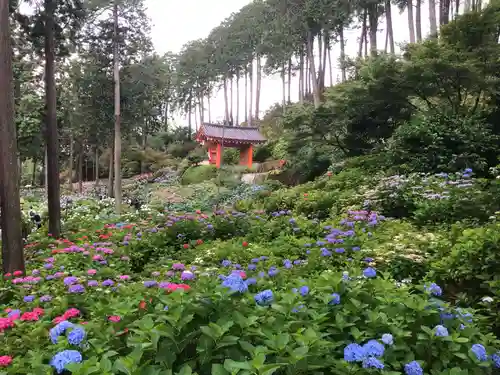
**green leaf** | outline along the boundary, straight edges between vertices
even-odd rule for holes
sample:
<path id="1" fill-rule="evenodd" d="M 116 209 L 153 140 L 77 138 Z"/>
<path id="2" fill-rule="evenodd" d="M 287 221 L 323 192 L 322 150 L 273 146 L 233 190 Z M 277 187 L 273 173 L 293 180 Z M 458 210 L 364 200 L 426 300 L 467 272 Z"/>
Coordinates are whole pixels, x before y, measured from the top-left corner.
<path id="1" fill-rule="evenodd" d="M 190 366 L 186 364 L 181 369 L 177 374 L 178 375 L 190 375 L 192 374 L 192 370 Z"/>
<path id="2" fill-rule="evenodd" d="M 231 373 L 227 371 L 222 364 L 212 364 L 212 368 L 211 373 L 213 375 L 227 375 Z"/>
<path id="3" fill-rule="evenodd" d="M 224 368 L 228 371 L 232 373 L 235 370 L 250 370 L 252 369 L 251 365 L 247 362 L 241 362 L 235 361 L 231 359 L 226 359 L 224 362 Z"/>
<path id="4" fill-rule="evenodd" d="M 112 368 L 112 363 L 107 357 L 103 357 L 100 362 L 99 365 L 100 369 L 104 372 L 110 372 Z"/>
<path id="5" fill-rule="evenodd" d="M 259 374 L 262 375 L 271 375 L 281 367 L 284 365 L 282 364 L 265 364 L 267 365 L 263 365 L 259 370 Z"/>

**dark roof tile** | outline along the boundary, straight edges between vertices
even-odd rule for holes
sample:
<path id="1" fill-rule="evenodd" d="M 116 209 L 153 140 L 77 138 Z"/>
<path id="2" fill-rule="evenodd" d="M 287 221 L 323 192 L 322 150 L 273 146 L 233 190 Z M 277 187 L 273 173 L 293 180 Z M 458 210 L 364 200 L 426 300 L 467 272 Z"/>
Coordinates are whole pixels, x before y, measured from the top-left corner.
<path id="1" fill-rule="evenodd" d="M 217 139 L 221 139 L 223 138 L 228 141 L 236 141 L 252 143 L 261 143 L 266 141 L 266 138 L 259 132 L 258 128 L 254 127 L 227 126 L 215 124 L 203 123 L 199 130 L 199 134 L 203 135 L 207 138 Z"/>

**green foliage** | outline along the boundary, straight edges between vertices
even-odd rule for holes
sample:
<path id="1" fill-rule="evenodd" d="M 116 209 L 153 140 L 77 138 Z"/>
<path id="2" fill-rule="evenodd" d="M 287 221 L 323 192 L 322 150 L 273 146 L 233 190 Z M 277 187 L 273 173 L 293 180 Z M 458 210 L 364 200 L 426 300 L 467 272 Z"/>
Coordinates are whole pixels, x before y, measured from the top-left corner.
<path id="1" fill-rule="evenodd" d="M 411 121 L 399 127 L 395 132 L 387 147 L 388 160 L 390 164 L 397 165 L 405 172 L 455 172 L 467 168 L 471 168 L 477 173 L 484 173 L 488 171 L 488 167 L 495 163 L 500 152 L 498 145 L 500 139 L 480 117 L 464 117 L 455 115 L 435 114 L 421 118 L 415 118 Z"/>
<path id="2" fill-rule="evenodd" d="M 217 168 L 213 165 L 201 165 L 199 166 L 189 167 L 183 174 L 181 178 L 182 185 L 187 185 L 194 184 L 209 180 L 215 178 L 217 174 Z"/>

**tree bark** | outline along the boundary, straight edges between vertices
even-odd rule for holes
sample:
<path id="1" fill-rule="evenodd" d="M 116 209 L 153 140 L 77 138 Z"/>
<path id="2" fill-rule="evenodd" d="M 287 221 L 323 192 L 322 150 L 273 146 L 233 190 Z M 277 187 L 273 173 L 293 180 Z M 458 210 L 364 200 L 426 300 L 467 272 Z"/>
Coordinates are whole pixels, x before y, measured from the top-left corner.
<path id="1" fill-rule="evenodd" d="M 108 183 L 108 196 L 112 198 L 113 196 L 114 198 L 114 188 L 113 190 L 114 184 L 114 145 L 112 144 L 110 148 L 109 161 Z"/>
<path id="2" fill-rule="evenodd" d="M 304 103 L 304 56 L 303 47 L 299 58 L 299 103 L 302 104 Z"/>
<path id="3" fill-rule="evenodd" d="M 46 118 L 47 167 L 48 181 L 47 190 L 48 202 L 49 232 L 56 238 L 60 238 L 60 195 L 59 156 L 59 145 L 57 125 L 57 113 L 55 73 L 55 27 L 54 18 L 55 4 L 54 0 L 45 0 L 45 56 Z"/>
<path id="4" fill-rule="evenodd" d="M 292 60 L 293 59 L 289 58 L 288 63 L 288 81 L 287 83 L 288 89 L 287 104 L 291 104 L 291 89 L 292 71 Z"/>
<path id="5" fill-rule="evenodd" d="M 23 249 L 20 198 L 18 179 L 17 156 L 18 152 L 17 147 L 16 130 L 14 118 L 13 76 L 9 13 L 9 0 L 0 0 L 0 88 L 0 139 L 0 198 L 2 245 L 2 263 L 3 273 L 18 271 L 25 272 L 25 267 Z"/>
<path id="6" fill-rule="evenodd" d="M 95 152 L 95 187 L 98 187 L 99 185 L 99 175 L 100 171 L 99 170 L 99 149 L 96 145 Z"/>
<path id="7" fill-rule="evenodd" d="M 223 83 L 224 94 L 225 112 L 225 125 L 228 125 L 230 120 L 229 107 L 229 105 L 228 100 L 229 100 L 228 96 L 227 77 L 225 77 Z"/>
<path id="8" fill-rule="evenodd" d="M 313 100 L 315 108 L 319 108 L 321 104 L 320 92 L 319 91 L 318 82 L 316 78 L 316 70 L 315 66 L 313 49 L 314 43 L 312 32 L 308 32 L 307 45 L 307 50 L 309 62 L 310 71 L 309 72 L 312 83 L 313 93 Z"/>
<path id="9" fill-rule="evenodd" d="M 283 115 L 285 113 L 286 99 L 286 90 L 285 69 L 285 65 L 283 62 L 281 72 L 282 90 L 282 111 Z"/>
<path id="10" fill-rule="evenodd" d="M 450 9 L 451 0 L 440 0 L 439 6 L 440 12 L 440 25 L 445 25 L 449 23 L 449 19 Z"/>
<path id="11" fill-rule="evenodd" d="M 69 147 L 69 159 L 68 163 L 69 175 L 69 188 L 72 193 L 73 191 L 73 168 L 74 148 L 74 144 L 73 133 L 72 130 L 70 134 Z"/>
<path id="12" fill-rule="evenodd" d="M 80 145 L 78 157 L 78 172 L 77 170 L 78 176 L 78 188 L 79 194 L 83 194 L 83 165 L 84 147 L 82 142 Z"/>
<path id="13" fill-rule="evenodd" d="M 390 53 L 394 55 L 395 51 L 394 37 L 392 19 L 391 1 L 389 0 L 385 0 L 385 10 L 386 16 L 387 32 L 388 44 Z"/>
<path id="14" fill-rule="evenodd" d="M 118 36 L 118 0 L 114 0 L 113 13 L 114 25 L 113 30 L 114 40 L 113 45 L 114 75 L 114 110 L 115 114 L 114 135 L 115 135 L 114 142 L 114 181 L 115 209 L 117 214 L 121 213 L 122 196 L 121 175 L 121 120 L 120 97 L 120 82 Z"/>
<path id="15" fill-rule="evenodd" d="M 241 72 L 237 71 L 236 80 L 236 112 L 235 123 L 238 127 L 240 123 L 239 121 L 240 111 L 239 112 L 240 104 L 240 73 Z"/>
<path id="16" fill-rule="evenodd" d="M 341 72 L 342 82 L 345 82 L 347 79 L 346 67 L 345 58 L 345 46 L 344 31 L 344 27 L 342 24 L 339 29 L 340 49 L 340 66 Z"/>
<path id="17" fill-rule="evenodd" d="M 262 71 L 261 58 L 258 54 L 257 59 L 256 81 L 256 86 L 255 107 L 255 118 L 258 122 L 259 119 L 260 113 L 260 97 L 261 91 L 262 75 Z"/>
<path id="18" fill-rule="evenodd" d="M 363 12 L 362 22 L 361 35 L 359 42 L 358 54 L 358 58 L 361 58 L 363 55 L 363 46 L 366 38 L 367 30 L 367 11 L 366 8 Z"/>
<path id="19" fill-rule="evenodd" d="M 248 125 L 248 67 L 249 66 L 245 67 L 245 78 L 244 89 L 245 93 L 244 98 L 244 111 L 245 115 L 244 116 L 244 120 L 247 127 Z"/>
<path id="20" fill-rule="evenodd" d="M 435 0 L 429 0 L 429 14 L 430 32 L 430 36 L 434 38 L 437 37 L 437 25 L 436 8 L 436 4 Z"/>
<path id="21" fill-rule="evenodd" d="M 422 34 L 421 15 L 421 6 L 422 0 L 416 0 L 416 12 L 415 16 L 416 36 L 416 41 L 421 43 L 422 39 Z"/>
<path id="22" fill-rule="evenodd" d="M 252 126 L 253 124 L 253 89 L 254 85 L 253 78 L 253 59 L 251 63 L 250 62 L 249 73 L 249 104 L 248 123 L 247 121 L 248 126 Z"/>
<path id="23" fill-rule="evenodd" d="M 410 43 L 415 43 L 415 30 L 413 12 L 413 1 L 411 0 L 407 0 L 407 9 L 408 21 L 409 33 Z"/>
<path id="24" fill-rule="evenodd" d="M 232 126 L 233 124 L 234 114 L 233 110 L 234 98 L 233 84 L 234 78 L 235 77 L 231 76 L 230 81 L 230 122 Z"/>
<path id="25" fill-rule="evenodd" d="M 369 30 L 370 48 L 370 52 L 372 56 L 376 56 L 377 54 L 377 36 L 378 20 L 379 16 L 378 11 L 378 4 L 372 4 L 368 13 L 369 23 Z"/>

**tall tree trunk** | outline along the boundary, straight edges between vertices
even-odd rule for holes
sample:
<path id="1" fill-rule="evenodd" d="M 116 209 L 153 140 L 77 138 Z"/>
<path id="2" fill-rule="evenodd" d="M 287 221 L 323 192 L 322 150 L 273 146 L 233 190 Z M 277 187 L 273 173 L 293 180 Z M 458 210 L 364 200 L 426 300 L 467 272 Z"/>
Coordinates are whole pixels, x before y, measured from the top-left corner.
<path id="1" fill-rule="evenodd" d="M 299 61 L 299 103 L 302 104 L 304 103 L 304 92 L 305 88 L 304 75 L 304 56 L 303 47 L 302 50 L 300 54 Z"/>
<path id="2" fill-rule="evenodd" d="M 208 122 L 211 123 L 211 106 L 210 93 L 207 98 L 208 112 Z"/>
<path id="3" fill-rule="evenodd" d="M 36 178 L 37 174 L 37 165 L 38 159 L 35 157 L 33 160 L 33 166 L 32 173 L 31 184 L 34 188 L 37 184 Z"/>
<path id="4" fill-rule="evenodd" d="M 359 42 L 358 54 L 358 58 L 361 58 L 363 55 L 363 46 L 365 42 L 366 38 L 367 30 L 367 11 L 368 10 L 364 9 L 362 19 L 361 36 Z"/>
<path id="5" fill-rule="evenodd" d="M 345 46 L 344 31 L 344 27 L 342 24 L 339 29 L 340 49 L 340 66 L 341 72 L 342 82 L 345 82 L 347 79 L 346 65 L 345 56 Z"/>
<path id="6" fill-rule="evenodd" d="M 262 68 L 261 59 L 260 55 L 257 55 L 256 85 L 255 106 L 255 118 L 258 122 L 259 119 L 260 113 L 260 96 L 261 92 L 262 74 Z"/>
<path id="7" fill-rule="evenodd" d="M 18 271 L 25 271 L 22 234 L 22 228 L 18 170 L 16 161 L 18 155 L 15 123 L 14 118 L 13 75 L 9 12 L 9 0 L 0 0 L 0 123 L 0 199 L 2 243 L 2 265 L 3 273 Z"/>
<path id="8" fill-rule="evenodd" d="M 248 123 L 247 121 L 248 126 L 252 126 L 253 124 L 253 89 L 254 85 L 253 78 L 253 59 L 250 64 L 249 71 L 249 86 L 250 84 L 249 91 L 249 104 Z"/>
<path id="9" fill-rule="evenodd" d="M 408 21 L 409 33 L 410 43 L 415 43 L 415 30 L 413 12 L 413 1 L 411 0 L 407 0 L 407 9 Z"/>
<path id="10" fill-rule="evenodd" d="M 48 196 L 48 158 L 47 145 L 45 145 L 44 164 L 44 184 L 45 194 L 47 198 Z"/>
<path id="11" fill-rule="evenodd" d="M 244 120 L 247 127 L 248 125 L 248 66 L 246 66 L 245 69 L 245 74 L 244 93 L 245 91 L 244 100 L 244 111 L 245 115 L 244 116 Z"/>
<path id="12" fill-rule="evenodd" d="M 57 123 L 56 93 L 55 72 L 55 29 L 54 18 L 55 4 L 54 0 L 45 0 L 45 60 L 46 114 L 46 131 L 47 153 L 48 188 L 47 187 L 48 200 L 49 232 L 56 238 L 60 238 L 60 219 L 61 215 L 60 206 L 60 187 L 59 164 L 59 145 Z"/>
<path id="13" fill-rule="evenodd" d="M 416 38 L 417 42 L 421 42 L 422 40 L 422 33 L 421 14 L 421 6 L 422 0 L 416 0 L 416 13 L 415 18 L 416 34 Z"/>
<path id="14" fill-rule="evenodd" d="M 464 13 L 466 13 L 470 11 L 472 7 L 472 4 L 471 0 L 465 0 L 464 3 Z"/>
<path id="15" fill-rule="evenodd" d="M 233 81 L 234 81 L 233 76 L 231 76 L 230 81 L 230 119 L 231 125 L 234 125 L 234 118 L 233 114 L 234 114 L 233 110 L 234 98 Z"/>
<path id="16" fill-rule="evenodd" d="M 331 55 L 331 46 L 329 46 L 328 49 L 328 57 L 329 73 L 329 77 L 330 77 L 329 81 L 329 85 L 331 86 L 335 85 L 333 83 L 333 69 Z"/>
<path id="17" fill-rule="evenodd" d="M 115 137 L 114 142 L 114 183 L 115 207 L 117 215 L 121 213 L 122 196 L 121 175 L 121 120 L 120 97 L 120 82 L 118 36 L 118 0 L 114 0 L 113 13 L 114 25 L 113 29 L 114 29 L 113 35 L 114 35 L 113 47 L 114 73 L 114 108 L 115 116 L 114 133 Z"/>
<path id="18" fill-rule="evenodd" d="M 287 80 L 288 89 L 287 104 L 291 104 L 291 88 L 292 70 L 292 60 L 293 59 L 289 58 L 288 63 L 288 82 Z"/>
<path id="19" fill-rule="evenodd" d="M 460 12 L 460 0 L 455 0 L 455 19 L 459 16 Z"/>
<path id="20" fill-rule="evenodd" d="M 235 123 L 238 127 L 240 124 L 239 120 L 240 114 L 240 109 L 239 111 L 240 105 L 240 73 L 238 70 L 236 73 L 236 112 Z"/>
<path id="21" fill-rule="evenodd" d="M 434 38 L 435 37 L 437 37 L 437 27 L 436 6 L 436 1 L 434 0 L 429 0 L 429 14 L 430 32 L 430 36 Z"/>
<path id="22" fill-rule="evenodd" d="M 387 32 L 388 44 L 390 53 L 394 55 L 395 51 L 394 36 L 392 20 L 391 0 L 385 0 L 385 10 L 386 16 Z"/>
<path id="23" fill-rule="evenodd" d="M 304 86 L 303 84 L 304 90 L 304 97 L 307 97 L 310 93 L 310 82 L 309 63 L 309 59 L 307 51 L 307 46 L 306 44 L 305 55 L 305 63 L 304 82 Z"/>
<path id="24" fill-rule="evenodd" d="M 110 148 L 109 161 L 108 183 L 108 195 L 110 198 L 114 197 L 114 149 L 114 145 L 112 144 Z"/>
<path id="25" fill-rule="evenodd" d="M 74 149 L 74 141 L 73 132 L 74 131 L 70 130 L 69 151 L 69 159 L 68 163 L 69 175 L 69 188 L 72 193 L 73 191 L 73 169 Z"/>
<path id="26" fill-rule="evenodd" d="M 83 163 L 84 149 L 83 142 L 80 146 L 78 157 L 78 172 L 77 170 L 78 176 L 78 188 L 79 194 L 83 194 Z"/>
<path id="27" fill-rule="evenodd" d="M 282 111 L 283 115 L 285 113 L 286 99 L 286 83 L 285 76 L 286 78 L 285 71 L 285 63 L 282 63 L 281 75 L 282 87 Z"/>
<path id="28" fill-rule="evenodd" d="M 205 108 L 204 97 L 203 95 L 200 95 L 200 100 L 199 98 L 200 103 L 199 107 L 200 113 L 200 125 L 204 123 L 205 122 L 204 119 Z"/>
<path id="29" fill-rule="evenodd" d="M 315 108 L 319 108 L 321 104 L 320 91 L 319 92 L 318 82 L 316 78 L 316 71 L 314 59 L 314 54 L 313 50 L 314 46 L 314 38 L 311 32 L 308 32 L 307 45 L 307 50 L 308 56 L 310 63 L 309 62 L 310 69 L 309 73 L 311 78 L 313 90 L 313 100 Z"/>
<path id="30" fill-rule="evenodd" d="M 188 105 L 188 138 L 190 141 L 192 134 L 192 98 L 190 98 Z"/>
<path id="31" fill-rule="evenodd" d="M 194 112 L 195 128 L 195 133 L 197 133 L 198 129 L 198 115 L 195 113 L 197 112 L 195 107 Z"/>
<path id="32" fill-rule="evenodd" d="M 224 96 L 225 112 L 225 125 L 228 125 L 230 121 L 229 108 L 228 88 L 227 85 L 227 77 L 225 77 L 223 83 Z"/>
<path id="33" fill-rule="evenodd" d="M 377 56 L 377 33 L 379 13 L 378 8 L 378 4 L 376 3 L 371 5 L 368 13 L 369 23 L 369 30 L 370 48 L 370 52 L 372 56 Z"/>
<path id="34" fill-rule="evenodd" d="M 327 57 L 329 42 L 329 36 L 328 31 L 325 30 L 323 33 L 323 39 L 319 38 L 320 46 L 322 42 L 323 44 L 323 48 L 319 50 L 323 53 L 318 57 L 321 59 L 321 69 L 318 76 L 319 82 L 318 86 L 321 95 L 323 94 L 325 87 L 326 65 Z"/>
<path id="35" fill-rule="evenodd" d="M 440 14 L 440 20 L 439 18 L 440 25 L 445 25 L 449 23 L 449 19 L 450 9 L 451 0 L 440 0 L 439 6 Z"/>
<path id="36" fill-rule="evenodd" d="M 100 180 L 99 177 L 99 172 L 100 174 L 99 167 L 99 150 L 98 146 L 96 146 L 95 151 L 95 187 L 97 188 L 99 185 Z"/>

